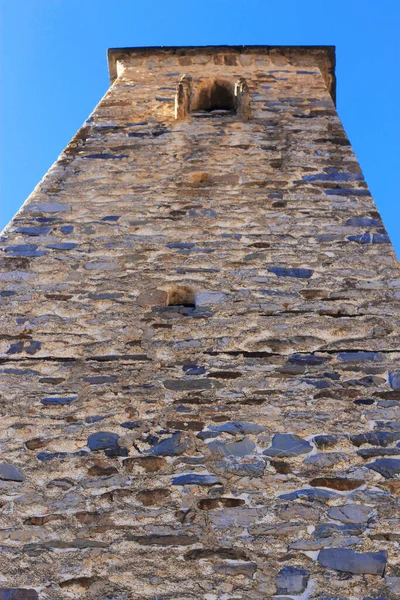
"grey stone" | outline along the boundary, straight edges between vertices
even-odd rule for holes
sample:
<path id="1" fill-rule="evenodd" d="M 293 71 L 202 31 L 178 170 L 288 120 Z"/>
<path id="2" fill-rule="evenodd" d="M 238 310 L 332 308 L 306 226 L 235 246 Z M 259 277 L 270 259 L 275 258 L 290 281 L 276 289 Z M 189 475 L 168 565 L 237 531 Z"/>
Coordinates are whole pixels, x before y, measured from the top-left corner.
<path id="1" fill-rule="evenodd" d="M 78 396 L 74 396 L 72 397 L 50 397 L 44 398 L 40 401 L 43 405 L 56 406 L 70 405 L 72 402 L 76 401 L 77 397 Z"/>
<path id="2" fill-rule="evenodd" d="M 321 523 L 316 525 L 314 532 L 312 534 L 314 538 L 328 538 L 336 535 L 349 536 L 357 536 L 363 533 L 365 529 L 365 525 L 361 524 L 352 524 L 339 525 L 332 523 Z"/>
<path id="3" fill-rule="evenodd" d="M 211 486 L 221 482 L 217 477 L 207 474 L 188 473 L 190 474 L 186 474 L 177 476 L 172 479 L 172 485 L 190 485 Z"/>
<path id="4" fill-rule="evenodd" d="M 280 495 L 279 498 L 287 500 L 306 499 L 311 501 L 315 500 L 319 500 L 321 501 L 330 499 L 338 496 L 338 494 L 324 489 L 312 488 L 313 489 L 305 488 L 296 491 Z"/>
<path id="5" fill-rule="evenodd" d="M 171 437 L 167 439 L 163 440 L 155 445 L 149 452 L 150 453 L 156 456 L 171 456 L 180 455 L 184 453 L 188 446 L 187 442 L 181 443 L 182 432 L 177 432 Z"/>
<path id="6" fill-rule="evenodd" d="M 14 465 L 6 463 L 2 463 L 0 466 L 0 479 L 4 480 L 20 482 L 24 481 L 25 477 Z"/>
<path id="7" fill-rule="evenodd" d="M 295 457 L 295 456 L 311 452 L 312 448 L 311 444 L 309 442 L 298 436 L 293 434 L 278 434 L 280 433 L 274 435 L 271 447 L 264 451 L 263 454 L 272 457 L 278 457 L 282 458 L 287 457 Z"/>
<path id="8" fill-rule="evenodd" d="M 332 466 L 339 462 L 347 460 L 347 455 L 343 453 L 338 453 L 332 452 L 334 453 L 318 453 L 310 456 L 305 459 L 305 464 L 310 464 L 315 466 L 319 468 L 324 468 Z"/>
<path id="9" fill-rule="evenodd" d="M 230 443 L 227 444 L 222 442 L 217 441 L 213 441 L 208 444 L 208 448 L 213 452 L 219 454 L 223 456 L 235 456 L 239 457 L 248 455 L 252 453 L 255 448 L 255 444 L 251 440 L 244 438 L 242 441 Z"/>
<path id="10" fill-rule="evenodd" d="M 313 441 L 319 449 L 331 448 L 337 444 L 339 440 L 339 436 L 335 435 L 318 435 L 313 438 Z"/>
<path id="11" fill-rule="evenodd" d="M 219 292 L 210 292 L 205 291 L 199 292 L 195 295 L 195 302 L 196 306 L 219 304 L 226 298 L 226 294 Z"/>
<path id="12" fill-rule="evenodd" d="M 335 570 L 357 574 L 370 574 L 382 576 L 385 570 L 387 559 L 387 551 L 359 553 L 349 549 L 336 548 L 324 549 L 319 552 L 318 560 L 321 565 Z"/>
<path id="13" fill-rule="evenodd" d="M 212 426 L 209 428 L 211 431 L 228 433 L 233 435 L 238 434 L 257 434 L 265 431 L 265 427 L 254 423 L 250 423 L 239 421 L 232 421 L 215 426 Z"/>
<path id="14" fill-rule="evenodd" d="M 38 594 L 36 590 L 24 588 L 0 588 L 0 600 L 39 600 Z"/>
<path id="15" fill-rule="evenodd" d="M 287 594 L 299 595 L 305 591 L 307 587 L 309 577 L 308 572 L 304 569 L 290 566 L 286 566 L 282 569 L 281 569 L 276 577 L 277 593 L 278 595 Z"/>
<path id="16" fill-rule="evenodd" d="M 383 431 L 378 431 L 376 432 L 368 432 L 361 434 L 351 435 L 350 440 L 352 444 L 358 447 L 364 444 L 369 444 L 371 445 L 385 447 L 394 442 L 400 439 L 400 432 L 390 431 L 389 432 Z"/>
<path id="17" fill-rule="evenodd" d="M 215 385 L 210 379 L 200 378 L 199 379 L 187 380 L 183 379 L 171 380 L 167 380 L 163 382 L 164 386 L 169 390 L 178 391 L 201 390 L 205 390 L 210 389 Z"/>
<path id="18" fill-rule="evenodd" d="M 233 457 L 228 457 L 218 463 L 216 467 L 217 472 L 222 473 L 229 473 L 241 476 L 254 477 L 260 477 L 264 474 L 265 466 L 264 460 L 260 457 L 256 456 L 252 456 L 240 459 L 232 456 Z"/>
<path id="19" fill-rule="evenodd" d="M 55 202 L 45 203 L 33 203 L 35 202 L 27 204 L 24 208 L 24 212 L 48 212 L 52 213 L 69 211 L 71 207 L 69 205 Z"/>
<path id="20" fill-rule="evenodd" d="M 400 390 L 400 371 L 389 372 L 389 383 L 392 389 L 398 391 Z"/>
<path id="21" fill-rule="evenodd" d="M 372 508 L 367 506 L 356 504 L 347 504 L 342 506 L 336 506 L 329 509 L 328 513 L 328 517 L 334 520 L 338 520 L 344 523 L 354 523 L 359 524 L 367 522 L 373 510 Z"/>
<path id="22" fill-rule="evenodd" d="M 367 464 L 366 467 L 375 471 L 376 471 L 386 478 L 390 479 L 394 477 L 400 473 L 400 459 L 386 458 L 381 458 L 372 463 Z"/>

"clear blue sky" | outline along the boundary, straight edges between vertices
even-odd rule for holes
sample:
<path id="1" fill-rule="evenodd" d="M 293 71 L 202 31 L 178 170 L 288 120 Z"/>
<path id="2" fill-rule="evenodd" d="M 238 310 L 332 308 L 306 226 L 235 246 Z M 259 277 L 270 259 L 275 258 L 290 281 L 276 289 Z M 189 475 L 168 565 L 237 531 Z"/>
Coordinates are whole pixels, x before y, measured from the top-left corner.
<path id="1" fill-rule="evenodd" d="M 397 252 L 400 257 L 400 151 L 400 76 L 399 72 L 400 0 L 215 0 L 204 2 L 191 2 L 186 0 L 16 0 L 0 0 L 0 70 L 1 84 L 0 107 L 0 229 L 8 222 L 89 114 L 108 87 L 106 50 L 110 47 L 165 45 L 244 44 L 285 45 L 337 45 L 338 110 Z"/>

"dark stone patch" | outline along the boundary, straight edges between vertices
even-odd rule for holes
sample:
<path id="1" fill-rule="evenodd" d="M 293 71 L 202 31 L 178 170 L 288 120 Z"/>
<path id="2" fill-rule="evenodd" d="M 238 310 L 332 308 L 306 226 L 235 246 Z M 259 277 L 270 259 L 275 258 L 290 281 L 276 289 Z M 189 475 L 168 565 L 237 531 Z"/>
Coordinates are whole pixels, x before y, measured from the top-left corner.
<path id="1" fill-rule="evenodd" d="M 396 371 L 394 372 L 390 372 L 389 375 L 389 383 L 391 388 L 396 391 L 400 391 L 400 371 Z"/>
<path id="2" fill-rule="evenodd" d="M 233 435 L 240 434 L 257 434 L 265 431 L 265 427 L 257 424 L 239 421 L 230 421 L 232 422 L 223 423 L 220 425 L 212 426 L 208 429 L 213 432 L 221 432 L 228 433 Z"/>
<path id="3" fill-rule="evenodd" d="M 307 182 L 322 181 L 332 181 L 343 182 L 352 181 L 363 180 L 362 174 L 356 173 L 357 174 L 342 172 L 344 173 L 334 172 L 329 173 L 309 175 L 303 176 L 302 179 Z"/>
<path id="4" fill-rule="evenodd" d="M 358 447 L 364 444 L 368 444 L 376 446 L 386 447 L 392 443 L 400 439 L 400 432 L 388 431 L 390 432 L 382 431 L 378 431 L 376 432 L 369 432 L 361 434 L 350 435 L 350 440 L 352 444 Z"/>
<path id="5" fill-rule="evenodd" d="M 73 402 L 77 400 L 76 396 L 72 397 L 47 397 L 42 399 L 41 402 L 43 405 L 56 406 L 70 405 Z"/>
<path id="6" fill-rule="evenodd" d="M 182 379 L 180 380 L 167 380 L 163 382 L 166 389 L 174 391 L 202 390 L 212 389 L 213 383 L 208 379 L 202 378 L 197 379 L 189 380 Z"/>
<path id="7" fill-rule="evenodd" d="M 185 554 L 184 559 L 187 560 L 194 560 L 211 559 L 218 558 L 224 560 L 240 560 L 247 561 L 248 557 L 245 551 L 239 549 L 231 548 L 213 548 L 209 549 L 195 549 L 190 551 Z"/>
<path id="8" fill-rule="evenodd" d="M 65 452 L 51 453 L 42 452 L 37 455 L 37 459 L 43 462 L 51 460 L 58 458 L 62 459 L 67 457 L 69 453 Z"/>
<path id="9" fill-rule="evenodd" d="M 208 449 L 217 454 L 224 456 L 235 456 L 240 457 L 245 456 L 253 452 L 255 448 L 255 444 L 250 440 L 245 438 L 239 442 L 227 443 L 221 442 L 216 440 L 211 442 L 207 445 Z"/>
<path id="10" fill-rule="evenodd" d="M 291 566 L 286 566 L 282 569 L 281 569 L 275 579 L 277 587 L 276 594 L 280 595 L 285 594 L 289 594 L 298 595 L 302 593 L 306 590 L 309 578 L 308 573 L 305 569 Z"/>
<path id="11" fill-rule="evenodd" d="M 346 491 L 353 490 L 361 486 L 364 482 L 360 480 L 351 479 L 342 477 L 319 477 L 311 480 L 310 485 L 314 487 L 323 487 L 333 489 L 340 491 Z"/>
<path id="12" fill-rule="evenodd" d="M 109 432 L 99 432 L 89 435 L 87 443 L 91 451 L 104 450 L 107 456 L 127 456 L 127 450 L 124 448 L 120 448 L 118 444 L 119 436 L 117 434 Z"/>
<path id="13" fill-rule="evenodd" d="M 216 471 L 222 474 L 227 473 L 247 477 L 262 477 L 265 469 L 265 462 L 260 456 L 253 456 L 242 459 L 239 457 L 230 456 L 219 462 L 216 466 Z"/>
<path id="14" fill-rule="evenodd" d="M 0 479 L 3 480 L 20 482 L 24 481 L 25 477 L 15 466 L 7 463 L 2 463 L 0 466 Z"/>
<path id="15" fill-rule="evenodd" d="M 371 234 L 367 233 L 364 233 L 364 234 L 348 236 L 347 238 L 349 241 L 353 241 L 360 244 L 369 244 L 372 242 L 372 238 Z"/>
<path id="16" fill-rule="evenodd" d="M 371 196 L 371 194 L 369 190 L 363 189 L 341 188 L 343 189 L 326 189 L 325 188 L 324 193 L 329 196 L 333 195 L 344 196 L 358 196 L 360 197 Z"/>
<path id="17" fill-rule="evenodd" d="M 28 257 L 42 256 L 46 253 L 43 251 L 38 251 L 36 245 L 24 244 L 19 245 L 13 245 L 5 247 L 4 250 L 7 255 L 13 256 Z"/>
<path id="18" fill-rule="evenodd" d="M 313 438 L 313 441 L 319 449 L 331 448 L 335 446 L 339 441 L 339 436 L 333 435 L 318 435 Z"/>
<path id="19" fill-rule="evenodd" d="M 297 278 L 308 279 L 313 275 L 313 270 L 309 269 L 299 268 L 290 268 L 276 267 L 268 268 L 268 271 L 273 273 L 280 277 L 288 277 Z"/>
<path id="20" fill-rule="evenodd" d="M 51 231 L 51 227 L 20 227 L 16 229 L 16 233 L 19 233 L 23 235 L 33 236 L 37 236 L 46 235 Z"/>
<path id="21" fill-rule="evenodd" d="M 35 590 L 31 589 L 23 588 L 2 588 L 0 591 L 0 600 L 39 600 L 38 594 Z"/>
<path id="22" fill-rule="evenodd" d="M 175 456 L 180 455 L 184 453 L 188 447 L 188 442 L 181 442 L 182 433 L 177 431 L 173 436 L 158 443 L 148 452 L 156 456 Z"/>
<path id="23" fill-rule="evenodd" d="M 79 245 L 76 243 L 68 242 L 70 243 L 66 242 L 64 243 L 54 243 L 46 245 L 46 248 L 58 250 L 69 250 L 73 249 Z"/>
<path id="24" fill-rule="evenodd" d="M 206 371 L 205 367 L 203 367 L 195 365 L 184 365 L 183 367 L 183 371 L 189 375 L 200 375 L 205 373 Z"/>
<path id="25" fill-rule="evenodd" d="M 197 505 L 200 510 L 213 510 L 219 508 L 231 508 L 245 505 L 245 500 L 241 499 L 226 497 L 227 498 L 221 497 L 216 498 L 206 498 L 199 500 Z"/>
<path id="26" fill-rule="evenodd" d="M 386 458 L 381 458 L 372 463 L 367 464 L 366 467 L 375 471 L 379 473 L 387 479 L 391 479 L 400 473 L 400 459 Z"/>
<path id="27" fill-rule="evenodd" d="M 106 216 L 101 219 L 103 221 L 115 222 L 119 220 L 120 218 L 120 216 L 114 215 L 108 215 L 110 216 Z"/>
<path id="28" fill-rule="evenodd" d="M 136 421 L 130 421 L 122 423 L 121 422 L 121 427 L 126 428 L 130 430 L 136 429 L 140 429 L 143 423 L 143 421 L 138 420 Z"/>
<path id="29" fill-rule="evenodd" d="M 89 383 L 92 384 L 100 384 L 113 383 L 117 381 L 118 377 L 113 375 L 98 375 L 96 376 L 89 376 L 84 378 L 84 381 Z"/>
<path id="30" fill-rule="evenodd" d="M 322 566 L 340 571 L 357 574 L 370 574 L 383 576 L 385 570 L 387 559 L 387 551 L 359 553 L 349 549 L 340 548 L 322 549 L 318 555 L 318 560 Z"/>
<path id="31" fill-rule="evenodd" d="M 172 479 L 172 485 L 190 485 L 211 486 L 220 483 L 219 479 L 212 475 L 204 474 L 191 473 L 177 476 Z"/>
<path id="32" fill-rule="evenodd" d="M 309 442 L 298 436 L 293 434 L 278 434 L 280 433 L 274 435 L 271 447 L 264 451 L 263 454 L 267 456 L 284 458 L 287 457 L 293 457 L 311 452 L 312 448 L 311 444 Z"/>
<path id="33" fill-rule="evenodd" d="M 64 225 L 66 226 L 61 226 L 60 229 L 61 233 L 68 235 L 74 231 L 74 226 L 70 225 Z"/>
<path id="34" fill-rule="evenodd" d="M 383 449 L 379 448 L 374 448 L 362 449 L 357 451 L 357 455 L 361 456 L 362 458 L 366 459 L 385 456 L 400 456 L 400 447 L 395 448 L 387 448 Z"/>
<path id="35" fill-rule="evenodd" d="M 372 243 L 375 244 L 391 244 L 391 241 L 388 235 L 386 234 L 374 233 L 372 236 Z"/>
<path id="36" fill-rule="evenodd" d="M 353 504 L 346 504 L 342 506 L 336 506 L 329 509 L 328 513 L 328 517 L 334 520 L 337 520 L 347 524 L 358 524 L 367 523 L 370 516 L 373 511 L 373 508 L 368 506 Z"/>
<path id="37" fill-rule="evenodd" d="M 332 523 L 320 523 L 322 524 L 317 524 L 313 533 L 313 537 L 317 539 L 323 538 L 330 538 L 336 534 L 342 535 L 347 537 L 356 536 L 362 534 L 366 527 L 366 525 L 350 523 L 343 525 L 339 525 Z"/>
<path id="38" fill-rule="evenodd" d="M 315 366 L 313 365 L 320 365 L 330 360 L 330 357 L 324 357 L 313 354 L 293 354 L 287 361 L 292 364 Z"/>
<path id="39" fill-rule="evenodd" d="M 322 501 L 339 496 L 334 492 L 330 491 L 316 488 L 317 489 L 312 489 L 304 488 L 306 489 L 296 490 L 296 491 L 280 495 L 279 498 L 282 499 L 287 500 L 304 499 L 308 501 L 312 501 L 317 500 Z"/>
<path id="40" fill-rule="evenodd" d="M 242 373 L 241 372 L 229 371 L 216 371 L 208 374 L 207 377 L 211 378 L 222 379 L 236 379 L 242 377 Z"/>
<path id="41" fill-rule="evenodd" d="M 347 219 L 345 224 L 349 226 L 366 227 L 382 227 L 383 225 L 382 220 L 380 219 L 362 218 L 349 218 L 351 219 Z"/>
<path id="42" fill-rule="evenodd" d="M 94 423 L 99 422 L 107 418 L 105 417 L 107 416 L 94 415 L 85 418 L 85 423 L 91 424 Z"/>
<path id="43" fill-rule="evenodd" d="M 363 351 L 351 351 L 347 352 L 338 352 L 338 359 L 344 362 L 366 362 L 364 361 L 380 362 L 384 360 L 383 356 L 379 352 Z"/>

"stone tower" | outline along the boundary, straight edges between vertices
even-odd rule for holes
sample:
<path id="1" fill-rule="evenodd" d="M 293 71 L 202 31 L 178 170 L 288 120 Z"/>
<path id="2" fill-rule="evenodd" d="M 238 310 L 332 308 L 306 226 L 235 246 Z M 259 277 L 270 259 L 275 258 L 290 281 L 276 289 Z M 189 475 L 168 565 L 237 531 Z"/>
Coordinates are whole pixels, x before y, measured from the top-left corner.
<path id="1" fill-rule="evenodd" d="M 400 455 L 399 269 L 394 252 L 335 109 L 334 49 L 330 47 L 258 47 L 132 48 L 108 52 L 112 87 L 3 233 L 1 281 L 1 507 L 0 600 L 139 600 L 392 599 L 400 597 L 399 529 Z"/>

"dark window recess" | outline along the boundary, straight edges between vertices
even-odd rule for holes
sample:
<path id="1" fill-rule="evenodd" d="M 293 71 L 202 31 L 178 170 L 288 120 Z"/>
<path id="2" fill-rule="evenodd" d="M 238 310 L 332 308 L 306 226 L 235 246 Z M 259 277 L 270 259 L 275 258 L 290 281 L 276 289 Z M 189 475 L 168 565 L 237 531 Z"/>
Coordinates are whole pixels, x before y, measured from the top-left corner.
<path id="1" fill-rule="evenodd" d="M 186 307 L 195 308 L 195 294 L 191 287 L 184 285 L 176 285 L 169 288 L 167 292 L 167 306 L 182 306 Z"/>
<path id="2" fill-rule="evenodd" d="M 246 81 L 241 77 L 234 83 L 228 80 L 220 78 L 203 80 L 194 90 L 192 77 L 187 74 L 183 76 L 178 84 L 175 100 L 175 117 L 178 119 L 183 119 L 190 115 L 197 118 L 214 117 L 222 117 L 228 115 L 236 115 L 243 120 L 248 120 L 250 117 L 249 95 Z"/>

